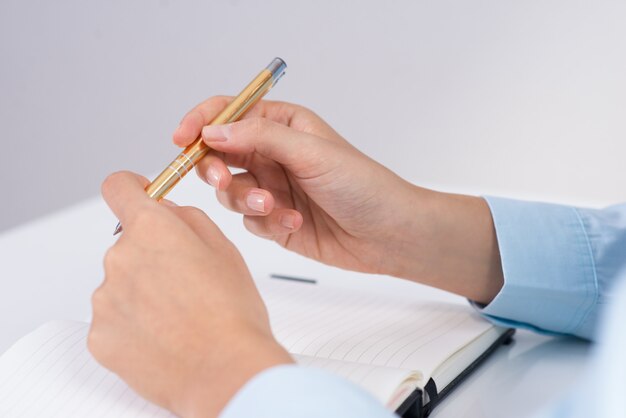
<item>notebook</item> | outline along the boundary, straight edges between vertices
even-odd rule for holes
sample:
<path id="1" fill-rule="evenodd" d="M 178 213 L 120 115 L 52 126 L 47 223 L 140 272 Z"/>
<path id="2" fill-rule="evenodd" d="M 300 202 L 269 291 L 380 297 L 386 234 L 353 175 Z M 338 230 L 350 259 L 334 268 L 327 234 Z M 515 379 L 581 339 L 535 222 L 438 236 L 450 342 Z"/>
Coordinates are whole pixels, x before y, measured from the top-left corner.
<path id="1" fill-rule="evenodd" d="M 392 410 L 405 417 L 418 417 L 427 415 L 437 403 L 490 353 L 501 344 L 510 340 L 513 330 L 497 327 L 485 320 L 466 304 L 438 302 L 400 293 L 383 294 L 358 288 L 349 288 L 280 276 L 257 279 L 257 285 L 269 311 L 272 330 L 279 341 L 300 365 L 322 369 L 346 379 L 361 387 Z M 141 398 L 114 374 L 100 366 L 91 356 L 86 348 L 87 322 L 51 321 L 22 338 L 0 357 L 0 417 L 101 417 L 174 417 L 171 413 Z"/>

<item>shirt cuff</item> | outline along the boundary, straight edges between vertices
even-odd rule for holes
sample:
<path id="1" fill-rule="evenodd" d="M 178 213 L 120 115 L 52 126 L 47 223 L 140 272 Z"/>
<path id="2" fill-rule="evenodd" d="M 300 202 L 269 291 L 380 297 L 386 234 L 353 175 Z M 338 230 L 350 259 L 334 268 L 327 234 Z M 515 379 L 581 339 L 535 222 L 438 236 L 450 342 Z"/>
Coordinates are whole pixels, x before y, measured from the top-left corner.
<path id="1" fill-rule="evenodd" d="M 371 396 L 359 388 L 347 381 L 320 370 L 294 365 L 281 365 L 263 371 L 250 380 L 231 400 L 221 414 L 221 418 L 249 417 L 262 418 L 277 418 L 281 417 L 300 418 L 336 417 L 357 416 L 365 418 L 388 418 L 397 417 Z"/>
<path id="2" fill-rule="evenodd" d="M 521 201 L 492 197 L 485 197 L 491 210 L 500 252 L 504 277 L 504 286 L 491 303 L 483 307 L 477 306 L 483 315 L 500 325 L 511 327 L 520 327 L 553 334 L 569 334 L 590 339 L 591 330 L 581 326 L 594 307 L 598 296 L 598 291 L 593 257 L 585 228 L 576 209 L 569 206 Z"/>

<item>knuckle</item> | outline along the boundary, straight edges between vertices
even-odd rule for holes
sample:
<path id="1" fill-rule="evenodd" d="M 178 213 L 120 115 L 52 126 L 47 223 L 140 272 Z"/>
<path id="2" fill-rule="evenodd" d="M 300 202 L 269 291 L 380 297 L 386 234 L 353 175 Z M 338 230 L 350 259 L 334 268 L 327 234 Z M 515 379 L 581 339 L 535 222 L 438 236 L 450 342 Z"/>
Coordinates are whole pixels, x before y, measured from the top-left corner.
<path id="1" fill-rule="evenodd" d="M 266 217 L 264 220 L 265 226 L 267 231 L 272 235 L 276 236 L 283 235 L 285 234 L 284 229 L 280 224 L 279 222 L 279 218 L 274 216 L 270 217 Z"/>
<path id="2" fill-rule="evenodd" d="M 314 111 L 306 107 L 300 105 L 296 105 L 296 109 L 297 113 L 298 113 L 307 119 L 317 120 L 321 120 L 322 118 Z"/>
<path id="3" fill-rule="evenodd" d="M 113 246 L 106 251 L 104 256 L 103 259 L 103 265 L 104 263 L 105 270 L 114 266 L 117 265 L 119 258 L 119 250 L 117 246 Z"/>
<path id="4" fill-rule="evenodd" d="M 215 234 L 215 231 L 220 231 L 216 224 L 212 221 L 206 213 L 200 209 L 196 207 L 191 206 L 181 207 L 182 210 L 181 217 L 186 219 L 190 222 L 195 225 L 200 225 L 208 231 Z"/>
<path id="5" fill-rule="evenodd" d="M 286 107 L 290 107 L 292 109 L 294 113 L 296 113 L 300 114 L 304 116 L 318 116 L 312 110 L 306 107 L 299 104 L 295 104 L 287 103 L 284 102 Z"/>
<path id="6" fill-rule="evenodd" d="M 101 313 L 104 306 L 106 306 L 108 300 L 108 296 L 107 296 L 103 286 L 101 286 L 95 290 L 92 295 L 91 299 L 92 307 L 94 311 L 94 315 Z"/>
<path id="7" fill-rule="evenodd" d="M 218 201 L 220 204 L 228 209 L 232 208 L 231 199 L 231 192 L 228 190 L 224 191 L 216 191 L 216 197 Z"/>
<path id="8" fill-rule="evenodd" d="M 178 208 L 177 207 L 178 212 L 178 216 L 185 220 L 193 221 L 198 222 L 200 221 L 205 222 L 209 220 L 209 219 L 205 212 L 200 209 L 196 207 L 190 206 L 183 206 Z"/>
<path id="9" fill-rule="evenodd" d="M 246 202 L 246 190 L 233 190 L 231 191 L 220 192 L 217 196 L 217 199 L 220 204 L 227 209 L 231 211 L 235 212 L 239 214 L 243 214 L 249 211 L 248 206 Z"/>
<path id="10" fill-rule="evenodd" d="M 134 229 L 153 228 L 157 222 L 159 217 L 159 214 L 162 213 L 161 208 L 157 205 L 144 205 L 138 208 L 132 215 L 129 227 Z"/>
<path id="11" fill-rule="evenodd" d="M 94 357 L 98 358 L 99 346 L 99 339 L 94 325 L 92 323 L 92 325 L 89 330 L 87 337 L 87 345 L 88 349 Z"/>
<path id="12" fill-rule="evenodd" d="M 310 121 L 321 120 L 320 116 L 318 115 L 312 110 L 302 105 L 283 101 L 279 101 L 280 108 L 283 119 L 288 126 L 295 116 L 302 120 Z"/>
<path id="13" fill-rule="evenodd" d="M 198 108 L 195 108 L 191 110 L 183 117 L 182 121 L 185 123 L 195 123 L 193 122 L 200 123 L 203 119 L 202 114 Z"/>
<path id="14" fill-rule="evenodd" d="M 190 116 L 192 113 L 198 116 L 198 121 L 202 121 L 207 123 L 210 121 L 205 119 L 205 114 L 207 110 L 216 108 L 220 109 L 226 107 L 228 103 L 232 100 L 232 97 L 223 95 L 217 95 L 209 98 L 200 103 L 186 115 L 186 117 Z"/>
<path id="15" fill-rule="evenodd" d="M 261 224 L 260 225 L 261 220 L 260 218 L 248 216 L 243 216 L 243 222 L 244 226 L 247 230 L 253 234 L 263 238 L 266 238 L 268 234 L 266 232 Z"/>
<path id="16" fill-rule="evenodd" d="M 260 138 L 267 129 L 268 127 L 268 123 L 267 119 L 259 117 L 256 117 L 252 119 L 253 127 L 253 133 L 255 137 L 256 138 Z"/>
<path id="17" fill-rule="evenodd" d="M 106 348 L 106 336 L 102 335 L 102 331 L 100 329 L 97 325 L 92 324 L 88 333 L 87 338 L 87 347 L 89 351 L 96 360 L 101 364 L 106 365 L 108 361 L 108 354 Z"/>
<path id="18" fill-rule="evenodd" d="M 231 135 L 234 137 L 249 137 L 253 139 L 257 139 L 264 133 L 268 126 L 268 122 L 265 118 L 257 117 L 250 117 L 252 118 L 245 119 L 238 123 L 234 123 L 231 128 Z"/>
<path id="19" fill-rule="evenodd" d="M 182 215 L 190 217 L 196 217 L 205 216 L 204 212 L 198 208 L 193 206 L 183 206 L 179 208 L 179 210 Z"/>
<path id="20" fill-rule="evenodd" d="M 231 101 L 232 97 L 231 96 L 223 95 L 216 95 L 211 97 L 206 101 L 209 102 L 213 102 L 219 105 L 225 105 Z"/>

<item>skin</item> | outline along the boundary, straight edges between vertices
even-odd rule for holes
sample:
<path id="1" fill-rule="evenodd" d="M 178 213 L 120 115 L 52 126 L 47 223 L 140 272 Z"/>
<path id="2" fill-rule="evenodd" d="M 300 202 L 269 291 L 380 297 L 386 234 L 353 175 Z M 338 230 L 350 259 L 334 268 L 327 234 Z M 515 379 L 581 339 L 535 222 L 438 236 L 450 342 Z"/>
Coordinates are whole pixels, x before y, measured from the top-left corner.
<path id="1" fill-rule="evenodd" d="M 121 377 L 140 394 L 183 417 L 215 416 L 242 385 L 261 370 L 275 365 L 293 362 L 287 352 L 276 342 L 271 333 L 266 309 L 253 283 L 248 270 L 238 251 L 201 210 L 190 207 L 177 207 L 171 203 L 161 204 L 147 197 L 144 190 L 148 180 L 125 171 L 108 176 L 102 187 L 103 197 L 124 226 L 124 233 L 105 256 L 105 280 L 92 297 L 93 317 L 87 346 L 98 361 Z"/>
<path id="2" fill-rule="evenodd" d="M 482 303 L 489 303 L 503 286 L 502 270 L 492 218 L 485 200 L 477 197 L 441 193 L 412 185 L 357 150 L 312 111 L 289 103 L 264 101 L 257 104 L 241 121 L 221 126 L 206 126 L 229 101 L 230 97 L 213 97 L 194 108 L 183 118 L 172 139 L 182 148 L 200 136 L 213 150 L 197 167 L 198 176 L 217 189 L 218 200 L 227 208 L 242 214 L 244 224 L 251 233 L 273 240 L 285 248 L 324 263 L 356 271 L 389 275 L 442 288 Z M 124 234 L 105 256 L 105 281 L 93 296 L 93 321 L 88 342 L 95 359 L 122 377 L 142 395 L 184 417 L 216 416 L 240 387 L 261 370 L 293 361 L 271 334 L 267 313 L 239 252 L 200 209 L 155 203 L 143 192 L 147 180 L 131 173 L 115 173 L 103 183 L 103 197 L 124 226 Z M 244 168 L 245 172 L 232 176 L 228 167 Z"/>

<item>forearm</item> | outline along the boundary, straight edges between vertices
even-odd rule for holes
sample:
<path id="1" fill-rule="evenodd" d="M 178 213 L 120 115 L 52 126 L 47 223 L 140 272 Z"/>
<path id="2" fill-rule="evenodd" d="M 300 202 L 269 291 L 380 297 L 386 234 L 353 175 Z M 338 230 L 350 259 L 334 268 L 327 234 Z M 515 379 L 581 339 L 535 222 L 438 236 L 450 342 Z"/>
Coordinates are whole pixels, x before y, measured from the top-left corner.
<path id="1" fill-rule="evenodd" d="M 452 292 L 482 303 L 489 303 L 501 289 L 503 282 L 502 270 L 497 240 L 491 213 L 487 204 L 482 198 L 477 197 L 437 192 L 415 186 L 411 186 L 406 192 L 406 199 L 402 206 L 403 215 L 394 233 L 387 240 L 385 251 L 389 260 L 385 274 L 411 280 Z"/>

